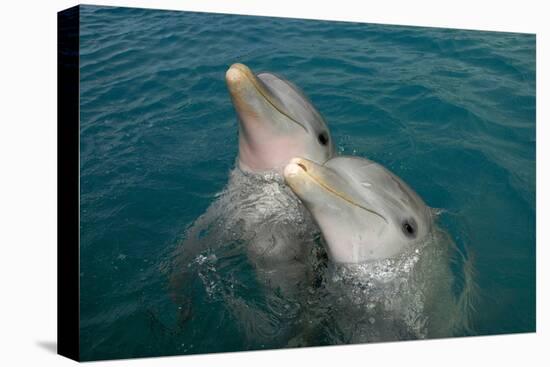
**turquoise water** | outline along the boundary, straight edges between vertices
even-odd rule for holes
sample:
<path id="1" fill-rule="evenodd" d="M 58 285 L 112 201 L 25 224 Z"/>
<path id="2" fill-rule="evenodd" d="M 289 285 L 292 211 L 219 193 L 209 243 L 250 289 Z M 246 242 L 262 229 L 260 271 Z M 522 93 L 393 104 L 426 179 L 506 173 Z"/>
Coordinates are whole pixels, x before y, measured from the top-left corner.
<path id="1" fill-rule="evenodd" d="M 237 155 L 237 122 L 224 81 L 225 70 L 234 62 L 243 62 L 256 71 L 274 71 L 300 86 L 327 120 L 339 153 L 368 157 L 393 171 L 418 192 L 429 206 L 444 210 L 439 224 L 474 261 L 475 279 L 479 288 L 470 334 L 479 335 L 535 331 L 535 35 L 193 13 L 81 6 L 80 55 L 81 275 L 81 353 L 84 360 L 258 349 L 286 346 L 274 338 L 251 338 L 250 324 L 255 326 L 259 313 L 247 314 L 247 307 L 228 309 L 227 304 L 238 300 L 263 310 L 262 319 L 278 327 L 294 310 L 286 308 L 284 316 L 262 304 L 251 267 L 239 255 L 216 276 L 207 275 L 211 288 L 199 277 L 191 282 L 195 295 L 193 312 L 184 322 L 170 286 L 173 252 L 185 239 L 185 231 L 214 202 L 227 183 Z M 237 277 L 241 298 L 213 297 L 210 290 L 226 286 L 228 277 Z M 310 344 L 327 344 L 322 336 Z"/>

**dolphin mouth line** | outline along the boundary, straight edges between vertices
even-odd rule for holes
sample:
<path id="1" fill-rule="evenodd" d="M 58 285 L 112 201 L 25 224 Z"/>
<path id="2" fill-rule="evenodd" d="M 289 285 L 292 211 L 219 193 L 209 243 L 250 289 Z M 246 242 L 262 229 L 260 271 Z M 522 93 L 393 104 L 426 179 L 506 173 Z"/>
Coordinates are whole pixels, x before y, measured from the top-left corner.
<path id="1" fill-rule="evenodd" d="M 281 106 L 278 106 L 278 104 L 270 98 L 264 87 L 258 83 L 256 75 L 251 75 L 251 71 L 245 66 L 240 64 L 235 64 L 231 67 L 237 69 L 243 73 L 246 78 L 250 81 L 256 90 L 273 108 L 293 122 L 305 130 L 307 134 L 308 131 L 304 125 L 296 120 L 283 110 Z"/>
<path id="2" fill-rule="evenodd" d="M 296 164 L 301 167 L 307 176 L 309 177 L 316 183 L 324 189 L 329 192 L 341 199 L 368 212 L 369 212 L 381 218 L 385 223 L 389 223 L 387 219 L 381 214 L 372 209 L 366 207 L 354 201 L 343 194 L 335 190 L 321 180 L 314 176 L 309 173 L 305 165 L 301 163 Z"/>

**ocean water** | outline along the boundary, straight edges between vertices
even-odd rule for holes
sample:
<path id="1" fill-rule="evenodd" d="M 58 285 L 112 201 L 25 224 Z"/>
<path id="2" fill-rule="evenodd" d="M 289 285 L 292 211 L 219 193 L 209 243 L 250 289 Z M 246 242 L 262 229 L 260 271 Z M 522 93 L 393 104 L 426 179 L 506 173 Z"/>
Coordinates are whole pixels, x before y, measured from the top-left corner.
<path id="1" fill-rule="evenodd" d="M 174 272 L 173 252 L 185 241 L 187 230 L 217 199 L 226 186 L 237 155 L 237 121 L 224 81 L 225 70 L 234 62 L 246 63 L 253 70 L 279 73 L 303 89 L 327 121 L 339 153 L 366 157 L 386 166 L 410 185 L 430 207 L 441 209 L 439 225 L 471 261 L 477 289 L 468 336 L 535 331 L 535 68 L 535 35 L 258 17 L 87 6 L 81 6 L 80 53 L 80 179 L 81 209 L 80 278 L 81 355 L 86 360 L 260 349 L 289 346 L 273 336 L 304 307 L 258 289 L 253 270 L 244 257 L 228 247 L 225 254 L 202 253 L 196 261 L 197 276 L 189 283 L 194 295 L 192 310 L 182 316 L 182 305 L 176 302 L 171 282 Z M 330 344 L 331 339 L 314 333 L 307 345 Z"/>

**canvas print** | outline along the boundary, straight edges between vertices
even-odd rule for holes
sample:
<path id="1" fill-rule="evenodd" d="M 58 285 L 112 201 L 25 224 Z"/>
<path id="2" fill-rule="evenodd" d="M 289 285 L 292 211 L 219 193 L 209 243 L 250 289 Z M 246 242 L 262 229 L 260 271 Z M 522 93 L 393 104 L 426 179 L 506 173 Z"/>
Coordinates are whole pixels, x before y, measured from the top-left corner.
<path id="1" fill-rule="evenodd" d="M 77 19 L 78 121 L 78 211 L 78 360 L 92 360 L 367 343 L 527 332 L 535 332 L 535 253 L 536 37 L 529 34 L 111 7 L 79 6 L 72 14 Z"/>

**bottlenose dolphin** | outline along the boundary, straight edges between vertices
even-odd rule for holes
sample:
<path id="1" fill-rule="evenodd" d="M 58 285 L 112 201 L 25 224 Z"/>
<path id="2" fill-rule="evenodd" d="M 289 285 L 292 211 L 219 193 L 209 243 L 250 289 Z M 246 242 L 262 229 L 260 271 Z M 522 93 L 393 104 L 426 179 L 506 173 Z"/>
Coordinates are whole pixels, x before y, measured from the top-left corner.
<path id="1" fill-rule="evenodd" d="M 243 171 L 256 172 L 276 171 L 280 173 L 292 157 L 298 156 L 306 158 L 318 163 L 323 163 L 334 155 L 334 146 L 327 126 L 323 118 L 302 91 L 289 81 L 272 73 L 260 73 L 255 75 L 248 67 L 239 63 L 235 63 L 226 71 L 226 81 L 239 121 L 239 146 L 238 165 Z"/>
<path id="2" fill-rule="evenodd" d="M 286 218 L 297 224 L 296 217 L 300 217 L 302 222 L 307 221 L 307 211 L 303 210 L 300 203 L 286 186 L 282 177 L 282 170 L 296 154 L 321 164 L 334 155 L 334 145 L 326 123 L 321 115 L 299 88 L 289 81 L 272 73 L 264 72 L 255 74 L 246 66 L 240 63 L 234 63 L 226 72 L 225 79 L 239 122 L 239 149 L 237 166 L 250 180 L 233 180 L 228 184 L 248 193 L 243 200 L 247 210 L 245 215 L 241 209 L 236 211 L 232 216 L 242 214 L 243 233 L 254 234 L 254 239 L 248 243 L 248 252 L 252 262 L 261 268 L 267 267 L 269 273 L 284 273 L 285 264 L 302 262 L 305 252 L 309 252 L 297 238 L 296 233 L 303 234 L 309 228 L 295 228 Z M 245 181 L 252 181 L 256 188 L 252 188 Z"/>
<path id="3" fill-rule="evenodd" d="M 281 171 L 293 156 L 300 155 L 320 164 L 333 157 L 334 147 L 330 133 L 324 119 L 307 98 L 295 85 L 281 77 L 267 72 L 255 74 L 244 64 L 234 64 L 226 71 L 225 80 L 238 118 L 239 144 L 236 166 L 230 173 L 228 184 L 206 211 L 186 231 L 184 240 L 175 251 L 171 281 L 174 297 L 181 308 L 182 319 L 191 317 L 191 302 L 194 297 L 189 285 L 198 273 L 205 287 L 220 293 L 227 307 L 240 307 L 233 314 L 260 312 L 257 305 L 265 305 L 271 314 L 264 318 L 248 317 L 251 323 L 245 330 L 263 329 L 249 337 L 256 343 L 268 343 L 264 339 L 269 334 L 269 344 L 274 346 L 275 340 L 280 340 L 280 346 L 285 346 L 290 332 L 287 326 L 276 324 L 274 315 L 290 315 L 289 311 L 304 299 L 312 275 L 310 259 L 318 255 L 314 240 L 318 229 L 307 210 L 284 182 Z M 248 305 L 250 294 L 257 291 L 250 289 L 240 298 L 237 288 L 227 288 L 227 284 L 235 284 L 235 280 L 210 279 L 206 274 L 222 275 L 221 271 L 210 272 L 214 266 L 225 266 L 226 257 L 231 262 L 242 253 L 254 267 L 256 277 L 265 290 L 268 300 Z M 207 273 L 200 269 L 207 265 L 211 268 Z M 204 259 L 215 259 L 213 264 Z"/>
<path id="4" fill-rule="evenodd" d="M 403 181 L 382 166 L 367 159 L 355 157 L 343 156 L 331 159 L 323 165 L 301 158 L 295 158 L 285 167 L 284 174 L 287 183 L 306 205 L 318 223 L 327 243 L 329 255 L 333 261 L 340 263 L 360 263 L 370 260 L 389 258 L 398 254 L 425 238 L 432 228 L 433 217 L 430 210 L 419 196 Z"/>
<path id="5" fill-rule="evenodd" d="M 450 268 L 450 259 L 455 246 L 451 238 L 434 224 L 435 214 L 406 183 L 381 165 L 364 158 L 343 156 L 333 158 L 321 165 L 303 158 L 293 158 L 284 170 L 284 179 L 309 210 L 320 228 L 331 264 L 330 275 L 326 277 L 327 299 L 318 302 L 334 304 L 334 322 L 342 337 L 332 342 L 363 342 L 452 336 L 456 331 L 468 329 L 468 312 L 475 287 L 472 281 L 471 263 L 463 257 L 464 280 L 461 292 L 456 296 L 452 290 L 457 285 Z"/>

